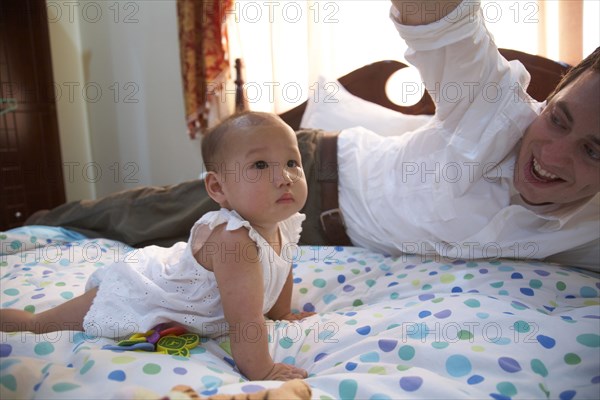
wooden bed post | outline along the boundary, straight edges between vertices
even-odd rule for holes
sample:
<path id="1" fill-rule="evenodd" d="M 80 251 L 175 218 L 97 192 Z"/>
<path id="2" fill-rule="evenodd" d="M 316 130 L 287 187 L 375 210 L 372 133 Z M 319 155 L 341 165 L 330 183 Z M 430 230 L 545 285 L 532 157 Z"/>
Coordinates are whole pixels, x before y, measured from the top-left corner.
<path id="1" fill-rule="evenodd" d="M 236 87 L 235 96 L 235 111 L 236 113 L 248 110 L 249 109 L 246 97 L 244 91 L 244 83 L 242 71 L 242 60 L 236 57 L 235 62 L 236 77 L 235 82 Z"/>

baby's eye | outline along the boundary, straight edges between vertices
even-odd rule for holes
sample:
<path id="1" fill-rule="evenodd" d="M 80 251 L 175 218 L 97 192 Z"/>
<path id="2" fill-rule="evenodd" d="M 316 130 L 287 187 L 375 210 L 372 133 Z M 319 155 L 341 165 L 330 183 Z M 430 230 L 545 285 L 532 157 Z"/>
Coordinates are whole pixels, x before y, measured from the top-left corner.
<path id="1" fill-rule="evenodd" d="M 261 160 L 254 163 L 254 167 L 258 169 L 264 169 L 268 168 L 268 163 L 266 162 Z"/>
<path id="2" fill-rule="evenodd" d="M 288 168 L 292 168 L 299 167 L 300 166 L 298 162 L 294 160 L 290 160 L 287 162 L 287 166 Z"/>

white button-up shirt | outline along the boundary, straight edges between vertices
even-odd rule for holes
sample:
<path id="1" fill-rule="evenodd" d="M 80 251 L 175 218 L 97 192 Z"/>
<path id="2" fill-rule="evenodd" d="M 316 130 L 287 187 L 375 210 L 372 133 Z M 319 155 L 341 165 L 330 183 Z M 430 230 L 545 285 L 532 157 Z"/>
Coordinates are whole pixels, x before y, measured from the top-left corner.
<path id="1" fill-rule="evenodd" d="M 446 18 L 428 25 L 404 26 L 400 24 L 396 9 L 392 6 L 392 20 L 409 47 L 405 58 L 418 68 L 428 90 L 436 104 L 436 114 L 428 124 L 418 130 L 394 137 L 383 137 L 360 127 L 342 130 L 338 143 L 338 155 L 340 188 L 339 199 L 349 235 L 354 244 L 390 254 L 415 253 L 430 257 L 442 256 L 456 259 L 497 258 L 542 259 L 589 267 L 600 271 L 600 197 L 564 207 L 532 207 L 525 204 L 514 190 L 513 176 L 517 145 L 526 129 L 541 110 L 541 105 L 525 92 L 530 76 L 520 62 L 508 62 L 499 53 L 485 25 L 478 2 L 467 1 Z"/>

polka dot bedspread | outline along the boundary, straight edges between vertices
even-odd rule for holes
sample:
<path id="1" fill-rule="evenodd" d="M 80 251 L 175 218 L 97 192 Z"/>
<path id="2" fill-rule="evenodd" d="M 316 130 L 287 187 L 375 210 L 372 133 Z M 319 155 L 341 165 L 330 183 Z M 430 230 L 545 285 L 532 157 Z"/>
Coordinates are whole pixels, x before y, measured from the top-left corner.
<path id="1" fill-rule="evenodd" d="M 354 247 L 305 247 L 300 247 L 293 267 L 294 277 L 293 309 L 318 312 L 316 316 L 298 322 L 268 321 L 270 352 L 275 360 L 307 369 L 314 399 L 445 399 L 476 398 L 569 399 L 600 398 L 600 282 L 598 274 L 548 263 L 507 260 L 475 261 L 424 258 L 420 256 L 391 257 Z M 103 350 L 102 346 L 116 343 L 111 339 L 85 336 L 82 332 L 65 331 L 42 335 L 0 333 L 0 398 L 45 399 L 128 398 L 140 387 L 161 397 L 177 384 L 189 385 L 203 395 L 222 393 L 248 393 L 281 385 L 272 381 L 246 381 L 236 370 L 229 350 L 231 338 L 219 341 L 203 339 L 187 358 L 146 352 Z M 40 312 L 82 293 L 88 276 L 96 269 L 128 254 L 131 249 L 121 243 L 102 239 L 84 239 L 68 232 L 48 229 L 0 233 L 1 307 Z"/>

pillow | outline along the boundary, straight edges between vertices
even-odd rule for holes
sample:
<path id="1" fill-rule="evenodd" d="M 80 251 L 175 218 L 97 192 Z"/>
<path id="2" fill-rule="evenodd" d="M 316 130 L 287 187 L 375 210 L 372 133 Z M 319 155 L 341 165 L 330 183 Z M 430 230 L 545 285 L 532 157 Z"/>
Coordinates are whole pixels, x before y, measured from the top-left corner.
<path id="1" fill-rule="evenodd" d="M 300 125 L 301 128 L 314 128 L 333 131 L 359 126 L 366 128 L 377 134 L 384 136 L 393 136 L 417 129 L 429 121 L 433 117 L 429 115 L 409 115 L 394 111 L 379 105 L 360 98 L 350 93 L 336 80 L 328 80 L 319 75 L 317 91 L 310 97 Z"/>

